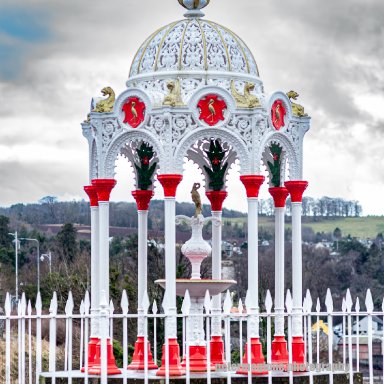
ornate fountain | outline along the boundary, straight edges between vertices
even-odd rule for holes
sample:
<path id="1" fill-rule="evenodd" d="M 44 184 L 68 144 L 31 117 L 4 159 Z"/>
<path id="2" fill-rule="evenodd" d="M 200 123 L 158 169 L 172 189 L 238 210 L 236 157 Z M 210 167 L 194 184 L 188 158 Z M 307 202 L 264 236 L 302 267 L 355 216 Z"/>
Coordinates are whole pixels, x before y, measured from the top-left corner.
<path id="1" fill-rule="evenodd" d="M 210 222 L 214 225 L 220 226 L 222 221 L 214 217 L 203 218 L 201 200 L 198 190 L 200 187 L 200 183 L 194 183 L 191 193 L 192 198 L 196 208 L 194 216 L 190 217 L 182 215 L 176 216 L 176 225 L 185 222 L 192 228 L 192 237 L 181 247 L 181 252 L 188 258 L 191 263 L 192 269 L 191 278 L 187 279 L 176 279 L 176 295 L 184 298 L 188 289 L 191 302 L 190 313 L 190 322 L 186 336 L 189 347 L 189 360 L 191 372 L 205 372 L 207 369 L 207 342 L 205 337 L 203 317 L 194 315 L 202 315 L 204 308 L 204 301 L 207 290 L 210 296 L 215 296 L 227 290 L 232 285 L 237 283 L 233 280 L 209 279 L 202 279 L 200 271 L 201 265 L 204 259 L 210 256 L 212 249 L 208 242 L 203 239 L 202 233 L 204 225 Z M 166 280 L 157 280 L 156 282 L 166 290 Z M 213 322 L 221 322 L 220 316 L 217 316 L 212 319 Z M 211 371 L 216 368 L 212 364 Z M 186 363 L 184 358 L 183 367 Z"/>

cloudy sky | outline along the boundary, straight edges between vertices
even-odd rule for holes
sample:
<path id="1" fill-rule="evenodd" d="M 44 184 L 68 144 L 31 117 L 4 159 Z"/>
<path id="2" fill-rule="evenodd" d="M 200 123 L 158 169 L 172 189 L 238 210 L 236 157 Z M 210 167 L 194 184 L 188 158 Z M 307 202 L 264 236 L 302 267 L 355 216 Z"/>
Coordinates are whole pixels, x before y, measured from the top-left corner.
<path id="1" fill-rule="evenodd" d="M 90 99 L 108 84 L 119 93 L 123 91 L 133 56 L 146 37 L 160 27 L 182 17 L 183 10 L 176 0 L 114 0 L 106 1 L 76 0 L 0 0 L 0 206 L 21 202 L 33 202 L 49 194 L 63 200 L 85 198 L 81 188 L 88 183 L 88 150 L 86 140 L 82 137 L 80 124 L 89 110 Z M 277 90 L 298 90 L 301 102 L 312 117 L 312 127 L 305 140 L 304 176 L 311 184 L 307 194 L 317 198 L 324 195 L 360 200 L 366 214 L 384 214 L 384 0 L 279 0 L 212 0 L 206 11 L 207 18 L 225 25 L 243 38 L 254 53 L 267 94 Z M 115 200 L 131 200 L 130 193 L 133 187 L 131 170 L 120 160 L 117 170 L 118 186 L 111 197 Z M 226 206 L 245 210 L 245 195 L 233 169 Z M 178 200 L 188 200 L 190 185 L 200 174 L 192 169 L 179 188 Z M 161 190 L 157 187 L 157 197 L 162 198 Z M 268 197 L 264 187 L 263 197 Z"/>

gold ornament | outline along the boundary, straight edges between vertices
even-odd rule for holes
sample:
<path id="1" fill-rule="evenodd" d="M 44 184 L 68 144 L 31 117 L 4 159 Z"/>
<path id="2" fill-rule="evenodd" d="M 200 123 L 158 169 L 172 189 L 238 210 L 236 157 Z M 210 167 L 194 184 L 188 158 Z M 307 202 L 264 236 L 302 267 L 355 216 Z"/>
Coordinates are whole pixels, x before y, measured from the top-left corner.
<path id="1" fill-rule="evenodd" d="M 115 93 L 111 87 L 106 87 L 101 90 L 101 92 L 104 96 L 108 96 L 108 98 L 100 101 L 98 102 L 92 112 L 104 113 L 109 112 L 113 112 L 115 100 Z"/>
<path id="2" fill-rule="evenodd" d="M 163 105 L 168 106 L 176 107 L 177 106 L 184 106 L 181 95 L 180 82 L 179 80 L 175 80 L 177 81 L 172 81 L 167 84 L 167 87 L 169 91 L 169 94 L 165 96 L 163 103 Z"/>
<path id="3" fill-rule="evenodd" d="M 240 94 L 237 90 L 235 84 L 235 83 L 232 79 L 231 84 L 231 92 L 239 108 L 253 108 L 260 107 L 261 105 L 259 100 L 256 96 L 251 94 L 251 91 L 255 90 L 255 85 L 252 83 L 246 82 L 244 88 L 244 94 Z"/>
<path id="4" fill-rule="evenodd" d="M 184 8 L 188 9 L 199 9 L 203 8 L 209 4 L 210 2 L 210 0 L 207 0 L 205 5 L 203 6 L 201 5 L 201 1 L 199 0 L 194 0 L 194 3 L 192 8 L 191 7 L 187 7 L 184 3 L 186 1 L 182 0 L 178 0 L 179 4 L 183 6 Z"/>
<path id="5" fill-rule="evenodd" d="M 305 113 L 304 108 L 304 107 L 298 104 L 293 102 L 292 100 L 297 100 L 297 99 L 299 96 L 300 95 L 296 92 L 292 90 L 286 93 L 291 102 L 292 110 L 293 115 L 299 117 L 305 117 L 309 115 Z"/>
<path id="6" fill-rule="evenodd" d="M 199 195 L 198 189 L 200 189 L 201 185 L 200 183 L 194 183 L 191 192 L 191 196 L 196 208 L 195 211 L 195 217 L 198 217 L 198 215 L 202 214 L 202 206 L 200 194 Z"/>

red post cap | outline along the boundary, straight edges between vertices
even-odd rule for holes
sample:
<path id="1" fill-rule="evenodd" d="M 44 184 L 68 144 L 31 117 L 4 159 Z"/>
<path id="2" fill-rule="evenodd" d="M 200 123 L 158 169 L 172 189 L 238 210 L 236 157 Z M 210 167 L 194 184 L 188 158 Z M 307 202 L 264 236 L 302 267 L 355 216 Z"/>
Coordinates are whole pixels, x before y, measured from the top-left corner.
<path id="1" fill-rule="evenodd" d="M 155 193 L 151 190 L 135 190 L 137 191 L 132 191 L 132 196 L 135 198 L 138 210 L 141 211 L 147 211 L 149 208 L 150 201 L 154 194 Z"/>
<path id="2" fill-rule="evenodd" d="M 226 198 L 228 194 L 226 191 L 208 191 L 207 190 L 206 195 L 209 200 L 211 204 L 211 210 L 214 211 L 222 211 L 222 209 L 223 203 Z"/>
<path id="3" fill-rule="evenodd" d="M 302 198 L 304 192 L 308 186 L 308 182 L 306 181 L 287 181 L 286 183 L 285 181 L 285 186 L 288 190 L 291 196 L 291 201 L 294 202 L 302 202 Z"/>
<path id="4" fill-rule="evenodd" d="M 97 207 L 98 205 L 98 197 L 96 189 L 94 186 L 84 186 L 84 190 L 87 194 L 90 200 L 90 206 L 93 207 Z"/>
<path id="5" fill-rule="evenodd" d="M 246 189 L 247 197 L 250 198 L 256 198 L 258 197 L 260 188 L 263 183 L 265 179 L 265 177 L 261 175 L 242 175 L 244 176 L 240 176 L 240 179 L 244 185 Z"/>
<path id="6" fill-rule="evenodd" d="M 112 179 L 95 179 L 93 180 L 92 181 L 92 186 L 94 186 L 97 192 L 99 202 L 108 202 L 110 198 L 110 194 L 112 190 L 116 184 L 116 180 Z"/>
<path id="7" fill-rule="evenodd" d="M 179 184 L 182 180 L 183 176 L 178 174 L 165 174 L 161 175 L 158 175 L 157 177 L 162 186 L 164 190 L 164 196 L 167 197 L 175 197 L 176 195 L 176 191 Z"/>
<path id="8" fill-rule="evenodd" d="M 284 208 L 286 203 L 286 200 L 289 194 L 288 190 L 284 187 L 272 187 L 274 188 L 269 188 L 269 192 L 274 200 L 275 208 Z"/>

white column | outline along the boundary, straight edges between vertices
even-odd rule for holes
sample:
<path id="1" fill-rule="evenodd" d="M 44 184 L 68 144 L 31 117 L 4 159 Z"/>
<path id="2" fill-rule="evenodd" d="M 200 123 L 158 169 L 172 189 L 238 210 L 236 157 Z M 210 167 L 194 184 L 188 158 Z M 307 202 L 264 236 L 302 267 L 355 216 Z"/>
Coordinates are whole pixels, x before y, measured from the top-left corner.
<path id="1" fill-rule="evenodd" d="M 222 226 L 221 222 L 222 216 L 222 211 L 212 211 L 212 216 L 217 219 L 212 221 L 212 278 L 215 280 L 221 280 L 222 276 Z M 212 314 L 218 316 L 213 316 L 212 321 L 212 325 L 211 336 L 221 336 L 222 332 L 221 325 L 221 317 L 219 316 L 221 313 L 221 293 L 213 297 L 212 308 Z"/>
<path id="2" fill-rule="evenodd" d="M 275 311 L 276 315 L 275 322 L 275 336 L 284 336 L 284 318 L 283 314 L 284 312 L 284 222 L 285 208 L 276 207 L 275 210 Z"/>
<path id="3" fill-rule="evenodd" d="M 108 304 L 109 302 L 109 201 L 99 201 L 99 266 L 99 270 L 100 288 L 99 295 L 103 290 L 105 293 L 105 299 Z M 98 297 L 101 299 L 101 296 Z"/>
<path id="4" fill-rule="evenodd" d="M 95 315 L 99 313 L 100 296 L 100 271 L 99 267 L 100 263 L 98 248 L 99 248 L 99 206 L 90 206 L 91 214 L 91 314 Z M 99 329 L 99 319 L 92 317 L 91 322 L 91 338 L 100 338 Z"/>
<path id="5" fill-rule="evenodd" d="M 292 202 L 292 275 L 293 309 L 293 329 L 292 336 L 303 336 L 302 325 L 302 316 L 301 318 L 302 310 L 302 241 L 301 218 L 302 202 Z"/>
<path id="6" fill-rule="evenodd" d="M 256 314 L 259 312 L 259 302 L 258 304 L 259 293 L 258 278 L 259 280 L 258 267 L 258 198 L 253 197 L 248 199 L 248 294 L 250 306 L 249 313 Z M 259 338 L 259 324 L 256 318 L 248 322 L 249 328 L 248 330 L 251 338 Z"/>
<path id="7" fill-rule="evenodd" d="M 142 305 L 144 294 L 147 289 L 147 254 L 148 246 L 147 248 L 148 226 L 148 210 L 139 210 L 138 213 L 138 313 L 141 314 L 144 312 Z M 138 336 L 144 336 L 144 319 L 140 318 L 138 322 Z"/>
<path id="8" fill-rule="evenodd" d="M 175 225 L 176 213 L 176 202 L 175 197 L 164 197 L 165 215 L 165 269 L 166 289 L 168 308 L 170 317 L 167 318 L 168 322 L 166 329 L 167 333 L 166 338 L 177 338 L 176 316 L 177 312 L 176 301 L 176 252 L 175 248 L 176 240 L 176 229 Z"/>

